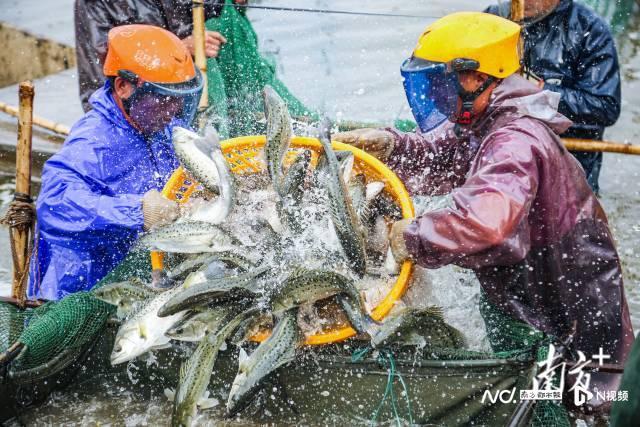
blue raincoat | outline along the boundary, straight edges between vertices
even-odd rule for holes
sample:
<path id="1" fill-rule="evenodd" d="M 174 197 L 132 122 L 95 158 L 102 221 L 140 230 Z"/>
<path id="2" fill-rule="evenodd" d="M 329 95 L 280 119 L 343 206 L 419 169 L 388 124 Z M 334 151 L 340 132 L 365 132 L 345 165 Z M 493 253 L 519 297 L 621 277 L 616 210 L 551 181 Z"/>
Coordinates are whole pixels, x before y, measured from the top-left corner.
<path id="1" fill-rule="evenodd" d="M 112 97 L 109 81 L 103 87 L 95 92 L 90 99 L 93 109 L 82 117 L 73 127 L 62 149 L 48 160 L 43 169 L 41 190 L 37 200 L 37 222 L 36 245 L 30 268 L 28 297 L 50 300 L 58 300 L 67 294 L 90 289 L 123 259 L 143 228 L 142 195 L 149 190 L 162 188 L 178 164 L 170 139 L 172 124 L 163 131 L 146 137 L 130 125 Z"/>

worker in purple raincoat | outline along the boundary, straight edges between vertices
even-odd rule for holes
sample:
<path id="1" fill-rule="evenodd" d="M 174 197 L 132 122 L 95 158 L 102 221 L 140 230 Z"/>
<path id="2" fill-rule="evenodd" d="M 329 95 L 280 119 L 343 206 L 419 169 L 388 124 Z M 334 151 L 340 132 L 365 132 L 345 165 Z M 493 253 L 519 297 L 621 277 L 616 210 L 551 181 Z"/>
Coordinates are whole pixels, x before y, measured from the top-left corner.
<path id="1" fill-rule="evenodd" d="M 580 350 L 590 359 L 602 347 L 612 363 L 624 363 L 634 338 L 624 291 L 620 263 L 604 211 L 589 186 L 579 163 L 564 147 L 558 136 L 571 126 L 572 122 L 556 111 L 560 95 L 539 88 L 518 75 L 519 61 L 517 50 L 519 27 L 508 20 L 487 14 L 462 12 L 450 15 L 435 22 L 422 35 L 412 56 L 402 66 L 405 90 L 420 131 L 415 133 L 403 133 L 393 129 L 364 129 L 335 135 L 335 139 L 356 145 L 387 161 L 414 195 L 452 194 L 453 207 L 431 211 L 415 219 L 402 220 L 393 225 L 390 235 L 392 251 L 398 260 L 410 258 L 428 269 L 454 264 L 474 270 L 489 301 L 506 314 L 560 339 L 576 332 L 570 351 Z M 618 375 L 598 373 L 591 376 L 591 390 L 618 390 Z M 594 395 L 586 410 L 607 409 Z"/>
<path id="2" fill-rule="evenodd" d="M 112 29 L 109 33 L 108 51 L 103 70 L 107 80 L 103 88 L 96 91 L 91 98 L 93 108 L 74 125 L 62 149 L 46 162 L 42 174 L 42 186 L 37 201 L 38 228 L 30 269 L 28 297 L 49 300 L 58 300 L 67 294 L 90 289 L 123 259 L 141 232 L 175 220 L 178 215 L 178 204 L 165 198 L 159 192 L 178 165 L 171 141 L 171 130 L 174 125 L 188 126 L 194 117 L 203 87 L 203 80 L 184 44 L 173 34 L 161 28 L 148 25 L 127 25 Z"/>

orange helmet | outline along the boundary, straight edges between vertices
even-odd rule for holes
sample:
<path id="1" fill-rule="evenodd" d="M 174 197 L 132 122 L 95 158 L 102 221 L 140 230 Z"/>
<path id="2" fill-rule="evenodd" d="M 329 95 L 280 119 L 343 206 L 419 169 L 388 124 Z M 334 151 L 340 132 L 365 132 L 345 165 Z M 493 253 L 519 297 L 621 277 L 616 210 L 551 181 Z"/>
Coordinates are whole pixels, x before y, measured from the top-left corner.
<path id="1" fill-rule="evenodd" d="M 157 26 L 136 24 L 116 27 L 110 30 L 108 34 L 108 48 L 103 70 L 105 76 L 119 76 L 120 71 L 125 70 L 148 82 L 169 84 L 184 83 L 196 77 L 196 70 L 190 53 L 178 37 L 166 30 Z"/>
<path id="2" fill-rule="evenodd" d="M 135 85 L 135 91 L 126 99 L 122 99 L 124 110 L 145 132 L 159 131 L 174 118 L 183 120 L 182 125 L 190 125 L 195 116 L 204 85 L 201 73 L 194 65 L 190 53 L 178 37 L 166 30 L 156 26 L 135 24 L 116 27 L 108 32 L 108 49 L 103 69 L 105 76 L 122 78 Z"/>

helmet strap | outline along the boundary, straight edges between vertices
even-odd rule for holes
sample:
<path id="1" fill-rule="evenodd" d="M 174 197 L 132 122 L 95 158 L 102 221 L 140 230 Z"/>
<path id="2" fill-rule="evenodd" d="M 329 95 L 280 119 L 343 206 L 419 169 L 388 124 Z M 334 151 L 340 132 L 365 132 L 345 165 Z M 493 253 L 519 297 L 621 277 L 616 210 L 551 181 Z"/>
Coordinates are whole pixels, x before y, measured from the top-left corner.
<path id="1" fill-rule="evenodd" d="M 497 80 L 494 76 L 489 76 L 483 84 L 474 91 L 467 91 L 463 88 L 458 79 L 456 79 L 456 82 L 458 90 L 458 94 L 462 101 L 462 107 L 457 119 L 456 123 L 460 125 L 469 125 L 474 117 L 473 112 L 473 106 L 475 101 L 491 84 Z"/>

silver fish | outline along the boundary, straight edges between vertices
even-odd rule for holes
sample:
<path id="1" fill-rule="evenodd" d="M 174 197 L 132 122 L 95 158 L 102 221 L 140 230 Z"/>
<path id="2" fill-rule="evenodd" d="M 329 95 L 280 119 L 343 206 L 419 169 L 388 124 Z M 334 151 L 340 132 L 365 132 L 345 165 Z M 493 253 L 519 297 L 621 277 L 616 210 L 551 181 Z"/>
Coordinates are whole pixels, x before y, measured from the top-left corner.
<path id="1" fill-rule="evenodd" d="M 158 315 L 162 317 L 176 315 L 174 314 L 190 308 L 207 303 L 255 297 L 255 285 L 259 278 L 271 268 L 263 266 L 250 271 L 232 276 L 228 276 L 194 283 L 182 291 L 173 295 L 158 311 Z"/>
<path id="2" fill-rule="evenodd" d="M 188 214 L 187 219 L 193 221 L 204 221 L 216 224 L 223 222 L 231 213 L 235 205 L 236 195 L 235 182 L 227 161 L 222 151 L 215 131 L 210 131 L 205 138 L 182 127 L 174 127 L 172 135 L 173 144 L 177 155 L 186 169 L 198 182 L 206 188 L 219 194 L 215 200 L 204 204 Z M 216 180 L 213 176 L 218 175 Z"/>
<path id="3" fill-rule="evenodd" d="M 361 300 L 360 294 L 352 280 L 336 272 L 325 270 L 315 270 L 303 268 L 297 268 L 287 277 L 282 285 L 276 289 L 271 301 L 272 312 L 276 315 L 301 305 L 323 299 L 341 293 L 347 294 L 349 298 L 357 302 Z M 363 312 L 365 307 L 361 305 Z"/>
<path id="4" fill-rule="evenodd" d="M 311 151 L 305 150 L 299 154 L 289 168 L 284 179 L 283 189 L 283 193 L 287 196 L 276 204 L 277 209 L 282 222 L 286 223 L 289 228 L 295 232 L 299 232 L 303 229 L 304 223 L 304 219 L 302 215 L 301 209 L 304 192 L 304 183 L 311 160 Z"/>
<path id="5" fill-rule="evenodd" d="M 208 334 L 206 338 L 200 342 L 193 354 L 181 365 L 179 383 L 175 393 L 172 417 L 172 426 L 191 426 L 196 415 L 198 406 L 203 409 L 214 406 L 217 401 L 213 399 L 207 399 L 208 394 L 206 390 L 209 383 L 218 353 L 228 337 L 236 330 L 241 323 L 260 312 L 255 308 L 251 308 L 238 314 L 236 310 L 232 310 L 221 320 L 219 329 Z"/>
<path id="6" fill-rule="evenodd" d="M 110 304 L 117 306 L 117 316 L 121 318 L 127 316 L 133 309 L 136 304 L 147 299 L 155 297 L 160 291 L 147 285 L 136 279 L 131 279 L 127 281 L 108 284 L 92 290 L 93 295 L 97 298 Z"/>
<path id="7" fill-rule="evenodd" d="M 228 416 L 232 416 L 240 411 L 247 405 L 258 390 L 267 376 L 278 368 L 294 360 L 297 348 L 301 340 L 301 336 L 297 324 L 297 309 L 293 309 L 284 313 L 275 326 L 270 336 L 248 357 L 241 347 L 238 373 L 231 387 L 226 407 Z"/>
<path id="8" fill-rule="evenodd" d="M 268 171 L 273 183 L 274 188 L 281 198 L 286 196 L 283 189 L 283 162 L 285 155 L 288 150 L 292 133 L 291 124 L 291 119 L 286 104 L 271 86 L 265 85 L 263 92 L 265 113 L 267 122 L 266 137 L 266 143 L 264 147 L 264 153 Z"/>
<path id="9" fill-rule="evenodd" d="M 344 181 L 341 176 L 338 161 L 331 147 L 330 122 L 324 118 L 320 123 L 319 138 L 324 149 L 324 153 L 327 159 L 327 165 L 329 172 L 325 181 L 326 188 L 329 196 L 329 204 L 334 227 L 342 248 L 353 271 L 361 277 L 365 274 L 366 268 L 365 231 L 354 209 Z"/>
<path id="10" fill-rule="evenodd" d="M 178 221 L 151 231 L 143 235 L 137 242 L 137 246 L 149 250 L 155 250 L 173 253 L 193 253 L 216 252 L 232 251 L 238 247 L 240 243 L 237 239 L 216 225 L 209 222 L 193 221 Z"/>
<path id="11" fill-rule="evenodd" d="M 120 327 L 117 333 L 113 350 L 111 356 L 111 364 L 114 365 L 128 361 L 150 350 L 157 348 L 164 348 L 169 342 L 169 338 L 165 336 L 166 331 L 184 316 L 185 312 L 180 312 L 168 317 L 158 318 L 158 309 L 183 289 L 181 285 L 161 293 L 149 300 Z"/>
<path id="12" fill-rule="evenodd" d="M 182 320 L 178 322 L 166 332 L 167 336 L 172 339 L 181 341 L 194 342 L 200 341 L 205 337 L 207 333 L 217 330 L 222 322 L 230 312 L 234 310 L 231 306 L 216 306 L 218 307 L 205 308 L 201 310 L 197 310 L 186 315 Z"/>

